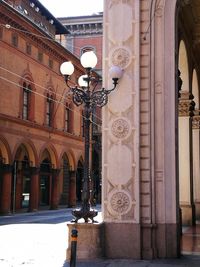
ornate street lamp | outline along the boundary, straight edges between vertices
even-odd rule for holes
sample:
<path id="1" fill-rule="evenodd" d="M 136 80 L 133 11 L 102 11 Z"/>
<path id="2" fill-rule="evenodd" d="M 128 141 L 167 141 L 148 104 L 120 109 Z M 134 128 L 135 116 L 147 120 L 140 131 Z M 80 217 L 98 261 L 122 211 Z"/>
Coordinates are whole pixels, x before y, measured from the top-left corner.
<path id="1" fill-rule="evenodd" d="M 74 71 L 74 66 L 70 61 L 62 63 L 60 67 L 60 71 L 64 76 L 66 84 L 72 93 L 72 98 L 74 103 L 78 106 L 84 103 L 84 128 L 85 146 L 84 157 L 85 155 L 84 164 L 83 189 L 82 194 L 82 204 L 80 209 L 76 209 L 72 211 L 72 214 L 75 218 L 74 222 L 76 222 L 83 217 L 86 223 L 90 218 L 94 223 L 94 218 L 99 213 L 95 210 L 91 209 L 90 198 L 90 171 L 89 167 L 90 135 L 90 123 L 91 115 L 93 110 L 96 106 L 101 107 L 107 104 L 108 100 L 108 96 L 116 87 L 118 83 L 118 79 L 122 77 L 122 70 L 117 66 L 111 67 L 110 71 L 110 75 L 113 81 L 113 88 L 106 90 L 105 88 L 97 89 L 97 84 L 101 81 L 93 75 L 92 70 L 97 64 L 97 57 L 93 51 L 89 51 L 84 53 L 81 57 L 81 65 L 85 68 L 86 74 L 79 77 L 78 82 L 79 85 L 73 87 L 69 85 L 70 75 L 72 75 Z"/>

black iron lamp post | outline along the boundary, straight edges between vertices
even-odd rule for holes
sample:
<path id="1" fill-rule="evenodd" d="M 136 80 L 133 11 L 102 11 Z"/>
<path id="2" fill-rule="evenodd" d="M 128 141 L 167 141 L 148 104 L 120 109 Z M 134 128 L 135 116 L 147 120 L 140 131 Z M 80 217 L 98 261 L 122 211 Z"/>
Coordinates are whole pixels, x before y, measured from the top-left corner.
<path id="1" fill-rule="evenodd" d="M 118 83 L 118 79 L 122 77 L 122 70 L 117 66 L 112 67 L 109 72 L 111 77 L 113 81 L 113 87 L 108 90 L 104 88 L 98 89 L 97 90 L 97 86 L 100 81 L 96 78 L 92 72 L 92 69 L 96 66 L 97 62 L 97 57 L 93 51 L 89 51 L 84 53 L 81 57 L 81 65 L 85 68 L 86 74 L 79 77 L 78 82 L 79 85 L 73 86 L 75 87 L 69 85 L 70 76 L 74 71 L 74 66 L 70 61 L 62 63 L 60 67 L 60 71 L 64 76 L 66 84 L 72 93 L 72 98 L 74 103 L 78 106 L 84 103 L 84 126 L 85 148 L 84 157 L 85 155 L 84 164 L 83 189 L 82 194 L 82 204 L 80 209 L 76 209 L 72 211 L 72 214 L 75 218 L 75 222 L 82 218 L 87 222 L 90 218 L 94 223 L 94 218 L 99 213 L 95 210 L 91 209 L 90 198 L 91 191 L 90 188 L 90 170 L 89 168 L 90 164 L 89 160 L 90 156 L 90 123 L 91 115 L 93 110 L 96 106 L 101 107 L 107 104 L 108 100 L 108 96 L 116 87 Z"/>

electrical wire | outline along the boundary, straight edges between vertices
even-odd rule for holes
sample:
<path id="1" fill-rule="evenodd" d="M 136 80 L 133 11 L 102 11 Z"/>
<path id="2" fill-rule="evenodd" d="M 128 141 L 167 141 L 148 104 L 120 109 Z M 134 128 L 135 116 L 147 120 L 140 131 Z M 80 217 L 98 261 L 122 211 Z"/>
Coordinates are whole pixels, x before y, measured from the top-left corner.
<path id="1" fill-rule="evenodd" d="M 43 35 L 36 34 L 29 31 L 20 29 L 12 26 L 9 24 L 0 24 L 0 27 L 3 27 L 9 30 L 11 29 L 14 30 L 27 34 L 38 37 L 38 38 L 48 40 L 55 43 L 59 43 L 58 41 L 50 37 L 47 37 Z M 49 92 L 50 90 L 44 87 L 29 80 L 15 73 L 0 66 L 1 69 L 10 73 L 11 73 L 16 76 L 26 81 L 43 89 L 48 91 Z M 64 104 L 62 101 L 63 95 L 57 93 L 54 95 L 62 97 L 61 98 L 60 102 L 54 99 L 52 100 L 60 104 Z M 9 80 L 1 76 L 0 78 L 12 83 L 19 87 L 22 87 L 16 83 L 12 82 Z M 37 92 L 31 90 L 31 92 L 32 92 L 45 98 L 47 98 L 46 96 L 42 95 Z M 95 117 L 100 121 L 102 121 L 101 118 L 100 118 L 94 114 L 93 113 L 93 117 Z M 72 47 L 77 49 L 77 48 L 81 50 L 81 47 L 76 47 L 72 45 L 71 45 Z M 93 121 L 90 122 L 97 125 L 101 127 L 101 125 L 96 123 Z M 69 108 L 72 112 L 78 112 L 76 111 L 75 111 Z M 76 37 L 77 40 L 79 38 L 82 39 L 82 37 Z M 80 116 L 84 118 L 84 116 L 79 114 Z M 97 54 L 98 56 L 98 53 Z"/>
<path id="2" fill-rule="evenodd" d="M 0 76 L 0 79 L 12 84 L 20 88 L 22 88 L 24 87 L 19 84 L 17 84 L 17 83 L 7 79 L 8 78 L 6 78 L 2 76 Z M 45 96 L 39 93 L 28 88 L 26 88 L 27 91 L 31 91 L 30 92 L 42 97 L 46 99 L 49 97 L 47 96 Z M 66 106 L 63 102 L 63 101 L 58 100 L 54 99 L 51 99 L 53 103 L 54 101 L 55 103 L 63 105 L 65 108 Z M 68 107 L 72 112 L 76 112 L 80 117 L 85 118 L 85 116 L 84 116 L 79 112 L 69 108 L 70 107 Z M 91 120 L 91 123 L 99 127 L 103 127 L 99 124 L 98 124 L 95 122 Z"/>
<path id="3" fill-rule="evenodd" d="M 30 80 L 23 77 L 11 71 L 0 66 L 0 70 L 1 69 L 8 72 L 9 73 L 23 80 L 23 81 L 27 81 L 27 82 L 32 84 L 33 85 L 38 87 L 48 92 L 52 92 L 52 91 L 38 84 L 31 81 Z M 61 99 L 67 97 L 67 95 L 71 95 L 71 92 L 68 90 L 69 91 L 68 94 L 61 94 L 53 92 L 53 93 L 56 97 L 60 97 Z M 93 118 L 94 116 L 97 120 L 102 121 L 102 119 L 96 115 L 94 114 L 93 113 Z M 33 92 L 47 98 L 47 97 L 32 90 L 30 91 Z M 78 114 L 78 112 L 71 109 L 69 109 L 73 112 L 77 112 Z M 18 86 L 21 87 L 19 84 L 16 83 L 14 84 Z M 61 104 L 61 101 L 60 102 Z"/>
<path id="4" fill-rule="evenodd" d="M 28 31 L 22 30 L 19 29 L 14 27 L 9 24 L 0 24 L 0 27 L 4 27 L 9 30 L 9 29 L 13 29 L 21 32 L 31 34 L 37 36 L 37 37 L 47 39 L 53 42 L 58 42 L 53 39 L 54 38 L 47 37 L 40 35 L 35 34 Z M 9 72 L 13 74 L 14 75 L 15 75 L 24 80 L 30 82 L 28 83 L 32 83 L 32 84 L 37 86 L 45 90 L 49 91 L 49 89 L 45 88 L 44 87 L 29 80 L 28 80 L 25 78 L 19 75 L 8 70 L 3 68 L 0 65 L 0 68 Z M 97 115 L 93 114 L 93 117 L 95 117 L 100 121 L 102 121 Z M 62 96 L 58 94 L 56 94 L 59 96 Z M 76 47 L 72 46 L 75 48 L 78 48 Z"/>

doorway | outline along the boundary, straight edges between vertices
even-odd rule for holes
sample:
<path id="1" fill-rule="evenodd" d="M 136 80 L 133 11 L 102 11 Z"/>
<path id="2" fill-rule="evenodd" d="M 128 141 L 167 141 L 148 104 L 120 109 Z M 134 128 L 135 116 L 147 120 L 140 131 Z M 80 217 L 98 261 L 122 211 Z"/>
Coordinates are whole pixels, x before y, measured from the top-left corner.
<path id="1" fill-rule="evenodd" d="M 41 164 L 40 167 L 40 185 L 39 183 L 40 189 L 40 206 L 43 206 L 50 205 L 50 187 L 51 169 L 51 164 L 49 160 L 48 159 L 44 159 Z"/>

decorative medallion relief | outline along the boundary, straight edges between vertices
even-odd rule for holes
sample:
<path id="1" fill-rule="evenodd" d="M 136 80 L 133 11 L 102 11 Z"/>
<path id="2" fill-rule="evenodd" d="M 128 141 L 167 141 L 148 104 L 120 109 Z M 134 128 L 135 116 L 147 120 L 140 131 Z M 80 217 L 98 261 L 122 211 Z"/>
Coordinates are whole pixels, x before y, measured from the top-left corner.
<path id="1" fill-rule="evenodd" d="M 121 67 L 123 69 L 127 68 L 131 61 L 131 53 L 127 48 L 121 47 L 117 47 L 119 48 L 115 48 L 110 54 L 111 54 L 111 59 L 112 65 L 115 65 Z"/>
<path id="2" fill-rule="evenodd" d="M 129 137 L 131 133 L 131 129 L 130 124 L 127 120 L 128 119 L 122 118 L 119 118 L 115 119 L 115 120 L 111 122 L 110 130 L 111 136 L 112 136 L 118 139 L 125 139 Z"/>
<path id="3" fill-rule="evenodd" d="M 122 190 L 120 191 L 116 191 L 112 193 L 109 197 L 109 202 L 110 204 L 108 208 L 110 212 L 115 214 L 122 215 L 128 213 L 131 207 L 131 198 L 129 194 L 126 191 Z"/>

